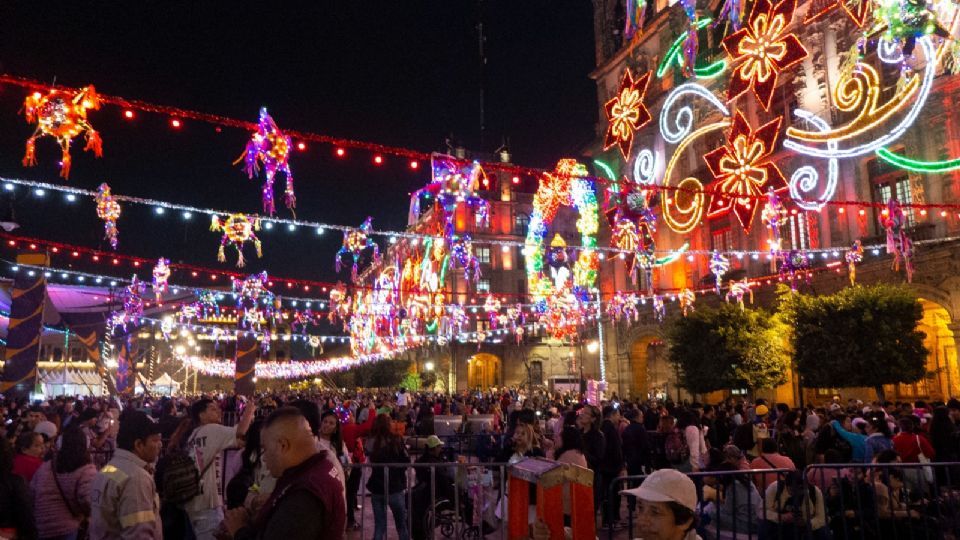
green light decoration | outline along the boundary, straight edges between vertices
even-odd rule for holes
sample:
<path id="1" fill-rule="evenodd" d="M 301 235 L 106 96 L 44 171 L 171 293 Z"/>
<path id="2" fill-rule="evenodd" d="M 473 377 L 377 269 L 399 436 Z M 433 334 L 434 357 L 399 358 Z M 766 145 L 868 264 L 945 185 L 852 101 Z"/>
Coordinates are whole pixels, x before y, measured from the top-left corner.
<path id="1" fill-rule="evenodd" d="M 686 38 L 686 34 L 681 34 L 673 43 L 668 50 L 656 71 L 656 76 L 661 79 L 674 62 L 679 67 L 683 67 L 683 59 L 681 55 L 682 44 Z M 709 79 L 717 76 L 726 69 L 726 60 L 720 60 L 704 67 L 694 67 L 694 74 L 697 79 Z M 698 31 L 712 22 L 711 18 L 704 18 L 696 21 L 695 25 Z"/>
<path id="2" fill-rule="evenodd" d="M 960 158 L 948 160 L 932 161 L 917 160 L 892 152 L 885 148 L 881 148 L 876 151 L 877 156 L 887 163 L 896 167 L 912 172 L 933 174 L 949 172 L 960 169 Z"/>
<path id="3" fill-rule="evenodd" d="M 657 267 L 666 265 L 676 261 L 689 249 L 690 245 L 689 241 L 685 241 L 683 245 L 677 250 L 664 257 L 656 259 L 653 266 Z"/>
<path id="4" fill-rule="evenodd" d="M 609 180 L 616 182 L 617 177 L 611 167 L 603 161 L 594 159 L 593 163 L 604 172 L 607 176 Z"/>

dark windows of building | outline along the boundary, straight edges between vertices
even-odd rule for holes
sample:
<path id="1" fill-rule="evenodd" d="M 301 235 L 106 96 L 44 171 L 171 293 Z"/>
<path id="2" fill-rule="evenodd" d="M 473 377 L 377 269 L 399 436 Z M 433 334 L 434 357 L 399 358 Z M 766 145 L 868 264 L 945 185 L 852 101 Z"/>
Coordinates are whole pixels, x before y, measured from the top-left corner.
<path id="1" fill-rule="evenodd" d="M 477 281 L 477 293 L 490 293 L 490 280 L 483 278 L 478 280 Z"/>
<path id="2" fill-rule="evenodd" d="M 543 362 L 539 360 L 535 360 L 530 363 L 530 380 L 532 385 L 543 385 Z"/>
<path id="3" fill-rule="evenodd" d="M 720 252 L 731 251 L 733 248 L 733 237 L 732 230 L 729 226 L 724 228 L 711 231 L 711 249 Z"/>
<path id="4" fill-rule="evenodd" d="M 521 235 L 526 235 L 529 224 L 529 216 L 524 213 L 517 213 L 514 219 L 514 234 Z"/>

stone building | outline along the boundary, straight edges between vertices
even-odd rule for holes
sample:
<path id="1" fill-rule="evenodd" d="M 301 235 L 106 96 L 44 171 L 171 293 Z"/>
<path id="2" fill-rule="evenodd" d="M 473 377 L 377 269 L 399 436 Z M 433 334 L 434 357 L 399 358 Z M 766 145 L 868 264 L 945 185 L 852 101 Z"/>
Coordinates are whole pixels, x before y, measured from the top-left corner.
<path id="1" fill-rule="evenodd" d="M 664 58 L 672 45 L 681 41 L 689 20 L 681 5 L 665 0 L 647 1 L 641 31 L 624 38 L 624 1 L 594 0 L 597 68 L 589 75 L 597 82 L 598 108 L 597 140 L 588 153 L 610 164 L 617 175 L 642 183 L 637 157 L 644 148 L 660 161 L 653 168 L 657 184 L 673 186 L 688 176 L 699 180 L 707 192 L 718 185 L 702 156 L 725 143 L 725 130 L 716 130 L 695 138 L 675 157 L 677 145 L 666 141 L 658 122 L 680 122 L 677 105 L 666 102 L 685 82 L 701 85 L 730 110 L 726 113 L 704 99 L 686 97 L 681 104 L 690 107 L 689 119 L 695 129 L 741 113 L 754 129 L 781 117 L 780 135 L 769 159 L 777 165 L 789 184 L 793 175 L 806 174 L 819 181 L 809 193 L 798 187 L 806 201 L 828 198 L 832 204 L 795 204 L 787 190 L 779 192 L 787 212 L 779 229 L 783 250 L 814 254 L 807 263 L 811 277 L 800 284 L 801 290 L 825 294 L 848 285 L 844 255 L 857 239 L 867 248 L 857 272 L 857 282 L 906 282 L 904 272 L 891 270 L 892 257 L 882 247 L 886 239 L 882 224 L 884 204 L 893 198 L 902 203 L 957 203 L 960 173 L 947 171 L 913 172 L 888 164 L 873 150 L 837 158 L 836 188 L 830 195 L 830 160 L 785 148 L 786 133 L 813 133 L 828 128 L 842 147 L 866 146 L 889 135 L 888 152 L 930 162 L 960 157 L 960 117 L 951 113 L 960 97 L 960 77 L 951 73 L 950 53 L 931 40 L 937 61 L 925 62 L 928 52 L 919 39 L 911 57 L 901 61 L 878 58 L 877 46 L 868 47 L 858 69 L 851 69 L 851 56 L 862 33 L 844 9 L 822 0 L 799 0 L 787 31 L 796 33 L 808 54 L 799 62 L 778 74 L 768 110 L 764 110 L 751 90 L 728 102 L 727 88 L 737 64 L 731 62 L 720 42 L 730 32 L 725 22 L 705 24 L 698 33 L 699 52 L 695 66 L 705 71 L 688 79 L 679 68 L 683 58 Z M 939 399 L 960 394 L 955 335 L 960 329 L 960 242 L 954 241 L 960 231 L 960 215 L 955 208 L 906 208 L 904 215 L 906 231 L 914 243 L 916 272 L 910 285 L 923 303 L 929 378 L 887 389 L 890 399 Z M 688 241 L 692 250 L 734 252 L 727 277 L 754 279 L 757 304 L 769 303 L 779 278 L 764 255 L 771 232 L 761 221 L 759 210 L 748 232 L 731 212 L 710 212 L 709 206 L 697 224 L 681 234 L 662 223 L 657 238 L 657 249 L 676 249 Z M 676 399 L 675 375 L 666 363 L 661 329 L 650 315 L 622 332 L 623 360 L 633 378 L 620 387 L 634 395 L 669 392 Z M 627 67 L 636 75 L 652 72 L 644 99 L 654 121 L 637 131 L 629 161 L 625 161 L 616 146 L 603 151 L 607 122 L 603 105 L 617 94 L 621 78 Z M 713 285 L 708 256 L 697 255 L 656 270 L 655 286 L 669 294 L 684 288 L 699 289 Z M 819 400 L 833 396 L 873 398 L 871 389 L 801 389 L 793 376 L 785 387 L 765 392 L 782 401 Z M 836 93 L 837 84 L 851 84 L 852 78 L 872 90 L 878 107 L 887 105 L 893 112 L 872 124 L 856 116 L 867 104 Z M 695 7 L 699 18 L 718 19 L 723 2 L 698 0 Z M 947 30 L 957 34 L 956 14 L 940 15 Z M 670 176 L 663 179 L 664 162 L 676 157 Z M 717 302 L 717 294 L 698 295 L 697 302 Z M 674 192 L 665 190 L 659 195 L 680 206 L 690 201 L 671 201 Z M 707 68 L 724 62 L 722 70 L 706 74 Z M 866 201 L 874 205 L 842 204 L 838 201 Z M 817 117 L 812 119 L 796 111 L 803 108 Z M 819 147 L 830 151 L 829 141 Z"/>

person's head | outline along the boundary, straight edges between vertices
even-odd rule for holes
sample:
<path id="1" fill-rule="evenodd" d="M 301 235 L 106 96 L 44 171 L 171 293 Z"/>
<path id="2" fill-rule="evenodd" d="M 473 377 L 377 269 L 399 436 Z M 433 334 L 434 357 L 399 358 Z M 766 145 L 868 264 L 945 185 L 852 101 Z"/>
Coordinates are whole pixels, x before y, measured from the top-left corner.
<path id="1" fill-rule="evenodd" d="M 56 472 L 61 473 L 70 473 L 91 462 L 88 446 L 88 440 L 86 435 L 79 429 L 71 426 L 62 433 L 60 448 L 56 456 Z"/>
<path id="2" fill-rule="evenodd" d="M 765 454 L 772 454 L 777 453 L 778 450 L 777 441 L 771 438 L 766 438 L 761 440 L 761 452 Z"/>
<path id="3" fill-rule="evenodd" d="M 88 407 L 81 412 L 78 418 L 78 422 L 80 425 L 84 425 L 88 427 L 92 427 L 96 423 L 99 416 L 99 411 L 91 407 Z"/>
<path id="4" fill-rule="evenodd" d="M 321 415 L 319 405 L 314 401 L 303 399 L 299 399 L 290 403 L 289 406 L 292 406 L 298 409 L 307 421 L 312 433 L 316 436 L 320 435 Z"/>
<path id="5" fill-rule="evenodd" d="M 658 428 L 659 432 L 666 432 L 671 431 L 675 427 L 676 423 L 676 418 L 670 415 L 661 416 Z"/>
<path id="6" fill-rule="evenodd" d="M 160 426 L 144 413 L 134 409 L 127 409 L 121 414 L 119 429 L 116 442 L 118 448 L 131 452 L 144 461 L 150 463 L 155 462 L 162 448 L 161 431 Z"/>
<path id="7" fill-rule="evenodd" d="M 42 421 L 46 420 L 46 416 L 45 416 L 41 407 L 37 406 L 31 406 L 28 411 L 27 416 L 27 424 L 31 431 Z"/>
<path id="8" fill-rule="evenodd" d="M 743 459 L 743 453 L 740 448 L 732 444 L 724 446 L 722 453 L 724 462 L 732 465 L 739 466 L 739 465 Z"/>
<path id="9" fill-rule="evenodd" d="M 222 422 L 222 411 L 219 405 L 214 401 L 208 398 L 202 398 L 191 405 L 190 413 L 191 418 L 196 425 L 216 424 Z"/>
<path id="10" fill-rule="evenodd" d="M 561 434 L 561 451 L 574 450 L 583 451 L 583 439 L 582 432 L 577 428 L 570 426 L 565 426 Z"/>
<path id="11" fill-rule="evenodd" d="M 903 415 L 898 420 L 898 425 L 901 432 L 906 433 L 913 433 L 916 428 L 916 419 L 911 415 Z"/>
<path id="12" fill-rule="evenodd" d="M 696 525 L 696 511 L 697 499 L 696 488 L 692 480 L 682 473 L 672 469 L 661 469 L 649 475 L 639 487 L 621 492 L 622 494 L 631 495 L 639 499 L 639 509 L 637 517 L 637 530 L 634 534 L 646 540 L 682 540 Z"/>
<path id="13" fill-rule="evenodd" d="M 758 399 L 758 403 L 755 408 L 754 411 L 757 418 L 764 418 L 768 414 L 769 410 L 767 406 L 759 401 Z"/>
<path id="14" fill-rule="evenodd" d="M 513 440 L 515 449 L 522 454 L 537 446 L 537 441 L 535 432 L 532 426 L 528 424 L 518 424 L 513 434 Z"/>
<path id="15" fill-rule="evenodd" d="M 960 421 L 960 401 L 956 398 L 952 398 L 948 400 L 946 405 L 950 417 L 952 421 L 956 422 Z"/>
<path id="16" fill-rule="evenodd" d="M 45 442 L 43 437 L 40 433 L 36 433 L 32 432 L 24 432 L 19 435 L 16 440 L 16 452 L 22 454 L 38 458 L 42 457 L 45 451 Z"/>
<path id="17" fill-rule="evenodd" d="M 444 445 L 443 441 L 439 437 L 435 435 L 429 435 L 424 444 L 426 448 L 426 452 L 432 456 L 438 457 L 442 454 Z"/>
<path id="18" fill-rule="evenodd" d="M 621 416 L 619 406 L 612 405 L 608 405 L 603 408 L 603 420 L 609 420 L 615 424 L 619 421 Z"/>
<path id="19" fill-rule="evenodd" d="M 0 437 L 0 479 L 5 479 L 12 473 L 14 456 L 14 449 L 5 437 Z"/>
<path id="20" fill-rule="evenodd" d="M 901 461 L 900 457 L 895 451 L 891 449 L 887 449 L 880 452 L 875 455 L 873 459 L 873 463 L 879 464 L 900 463 Z"/>
<path id="21" fill-rule="evenodd" d="M 280 408 L 271 413 L 265 422 L 261 434 L 261 443 L 264 449 L 262 460 L 273 477 L 279 478 L 287 469 L 299 465 L 316 453 L 316 447 L 313 433 L 307 420 L 298 408 L 289 406 Z"/>
<path id="22" fill-rule="evenodd" d="M 843 454 L 838 450 L 834 448 L 830 448 L 824 452 L 824 463 L 829 464 L 836 464 L 844 462 Z"/>
<path id="23" fill-rule="evenodd" d="M 585 405 L 578 413 L 576 421 L 577 427 L 580 428 L 582 432 L 587 432 L 598 429 L 600 417 L 599 411 L 593 405 Z"/>

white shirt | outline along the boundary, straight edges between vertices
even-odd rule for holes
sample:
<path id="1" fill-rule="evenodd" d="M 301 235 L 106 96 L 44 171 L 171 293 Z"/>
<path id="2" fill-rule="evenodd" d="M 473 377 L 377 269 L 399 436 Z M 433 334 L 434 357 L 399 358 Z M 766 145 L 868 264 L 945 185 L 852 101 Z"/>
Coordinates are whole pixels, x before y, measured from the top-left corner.
<path id="1" fill-rule="evenodd" d="M 199 511 L 223 506 L 222 494 L 220 492 L 220 480 L 222 473 L 221 455 L 225 449 L 237 447 L 237 435 L 236 428 L 224 426 L 220 424 L 206 424 L 194 430 L 187 442 L 187 448 L 189 453 L 193 458 L 201 475 L 200 482 L 200 493 L 184 506 L 187 511 Z"/>

